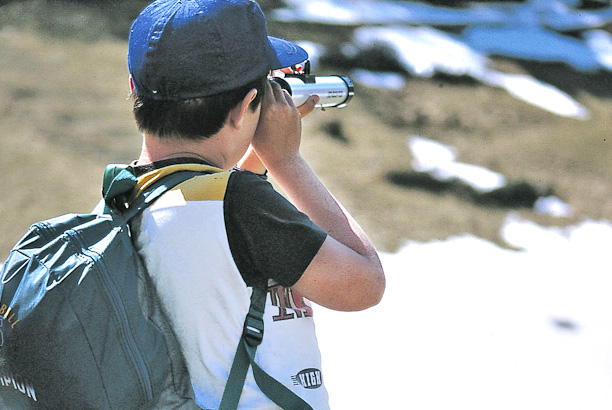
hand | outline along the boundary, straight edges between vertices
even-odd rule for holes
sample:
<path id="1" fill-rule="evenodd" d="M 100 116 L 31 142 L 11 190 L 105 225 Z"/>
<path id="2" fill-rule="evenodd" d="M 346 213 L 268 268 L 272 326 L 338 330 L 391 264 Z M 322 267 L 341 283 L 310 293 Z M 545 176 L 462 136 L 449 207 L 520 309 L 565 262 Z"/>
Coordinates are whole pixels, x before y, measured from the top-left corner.
<path id="1" fill-rule="evenodd" d="M 320 99 L 318 95 L 311 95 L 308 100 L 298 107 L 298 109 L 302 117 L 302 118 L 310 113 L 314 110 L 316 105 Z M 272 77 L 277 77 L 284 78 L 286 74 L 296 74 L 292 67 L 287 67 L 282 69 L 273 71 L 272 73 Z"/>
<path id="2" fill-rule="evenodd" d="M 301 107 L 295 107 L 290 95 L 276 83 L 269 80 L 266 85 L 266 92 L 262 102 L 260 118 L 253 140 L 252 145 L 264 165 L 269 168 L 269 164 L 288 159 L 298 154 L 301 140 L 301 117 L 313 111 L 318 100 L 318 96 L 311 96 Z"/>
<path id="3" fill-rule="evenodd" d="M 308 100 L 298 107 L 297 108 L 300 113 L 302 118 L 304 117 L 313 111 L 314 111 L 316 104 L 318 104 L 320 97 L 317 95 L 313 95 L 308 98 Z"/>
<path id="4" fill-rule="evenodd" d="M 250 171 L 257 174 L 262 175 L 266 173 L 266 169 L 255 151 L 251 144 L 242 159 L 238 162 L 237 166 L 242 169 Z"/>

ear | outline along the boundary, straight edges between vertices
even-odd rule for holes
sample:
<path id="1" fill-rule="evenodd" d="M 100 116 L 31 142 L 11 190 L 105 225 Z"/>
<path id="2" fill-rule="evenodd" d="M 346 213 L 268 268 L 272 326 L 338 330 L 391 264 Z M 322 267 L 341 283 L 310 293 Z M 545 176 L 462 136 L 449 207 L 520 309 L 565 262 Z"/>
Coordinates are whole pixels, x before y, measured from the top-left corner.
<path id="1" fill-rule="evenodd" d="M 129 81 L 130 89 L 131 93 L 134 93 L 135 87 L 133 79 L 131 75 L 129 77 Z"/>
<path id="2" fill-rule="evenodd" d="M 257 89 L 251 89 L 236 107 L 230 111 L 229 116 L 230 123 L 237 129 L 240 129 L 245 115 L 249 109 L 250 104 L 255 98 L 257 94 Z"/>

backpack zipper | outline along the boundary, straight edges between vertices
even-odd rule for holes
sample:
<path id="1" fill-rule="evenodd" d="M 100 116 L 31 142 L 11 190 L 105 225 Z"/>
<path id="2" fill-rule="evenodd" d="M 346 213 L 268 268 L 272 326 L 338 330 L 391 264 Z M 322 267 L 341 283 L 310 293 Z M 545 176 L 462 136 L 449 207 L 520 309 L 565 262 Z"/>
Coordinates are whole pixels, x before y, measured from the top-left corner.
<path id="1" fill-rule="evenodd" d="M 101 280 L 104 287 L 108 295 L 113 309 L 120 325 L 120 329 L 124 337 L 127 347 L 141 384 L 144 388 L 146 400 L 150 401 L 153 397 L 151 381 L 142 355 L 135 341 L 134 336 L 129 326 L 127 315 L 119 294 L 100 255 L 86 247 L 80 237 L 78 232 L 72 230 L 68 233 L 76 239 L 84 255 L 89 258 L 99 267 L 98 271 L 101 275 L 97 275 Z M 113 228 L 117 235 L 122 235 L 122 229 L 119 225 L 118 227 Z"/>

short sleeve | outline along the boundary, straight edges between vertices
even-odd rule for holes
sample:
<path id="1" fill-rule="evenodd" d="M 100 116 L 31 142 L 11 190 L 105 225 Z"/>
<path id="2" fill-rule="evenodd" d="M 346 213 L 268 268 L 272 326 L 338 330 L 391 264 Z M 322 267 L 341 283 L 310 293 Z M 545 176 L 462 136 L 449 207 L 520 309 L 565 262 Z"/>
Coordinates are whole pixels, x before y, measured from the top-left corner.
<path id="1" fill-rule="evenodd" d="M 269 182 L 248 171 L 233 171 L 230 177 L 224 200 L 224 215 L 229 244 L 234 259 L 247 285 L 266 284 L 268 279 L 272 279 L 282 286 L 290 287 L 298 281 L 326 239 L 327 233 L 320 228 L 273 188 Z"/>

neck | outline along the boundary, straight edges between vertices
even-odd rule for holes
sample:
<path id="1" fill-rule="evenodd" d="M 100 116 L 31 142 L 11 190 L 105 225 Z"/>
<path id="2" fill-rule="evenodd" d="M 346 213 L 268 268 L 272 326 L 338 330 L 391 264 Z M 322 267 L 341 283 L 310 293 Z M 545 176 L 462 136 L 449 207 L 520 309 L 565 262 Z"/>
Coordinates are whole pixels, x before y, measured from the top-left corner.
<path id="1" fill-rule="evenodd" d="M 219 168 L 225 169 L 226 163 L 223 155 L 216 150 L 211 148 L 213 144 L 212 138 L 201 140 L 179 140 L 170 138 L 166 139 L 160 139 L 154 136 L 145 134 L 143 137 L 143 142 L 140 155 L 137 161 L 138 164 L 143 164 L 150 163 L 167 159 L 183 157 L 197 158 L 205 161 L 210 164 Z"/>

